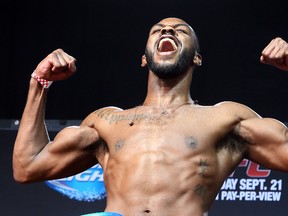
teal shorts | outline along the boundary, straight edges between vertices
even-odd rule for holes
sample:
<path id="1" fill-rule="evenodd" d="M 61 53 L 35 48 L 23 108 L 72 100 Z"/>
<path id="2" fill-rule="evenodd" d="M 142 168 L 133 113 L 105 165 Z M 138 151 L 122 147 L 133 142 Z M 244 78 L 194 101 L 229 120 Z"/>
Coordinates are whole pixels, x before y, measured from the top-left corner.
<path id="1" fill-rule="evenodd" d="M 112 212 L 96 212 L 98 213 L 93 213 L 82 215 L 80 216 L 123 216 L 123 215 L 118 213 Z"/>

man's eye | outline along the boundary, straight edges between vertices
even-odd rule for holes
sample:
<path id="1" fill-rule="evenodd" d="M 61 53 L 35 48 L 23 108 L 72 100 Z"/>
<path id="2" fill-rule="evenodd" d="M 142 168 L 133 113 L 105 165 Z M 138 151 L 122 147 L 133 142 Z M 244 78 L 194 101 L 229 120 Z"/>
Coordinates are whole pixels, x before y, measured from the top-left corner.
<path id="1" fill-rule="evenodd" d="M 157 29 L 153 30 L 151 34 L 154 34 L 160 32 L 160 29 Z"/>
<path id="2" fill-rule="evenodd" d="M 188 33 L 186 30 L 182 29 L 178 29 L 175 31 L 181 32 L 185 34 L 189 34 Z"/>

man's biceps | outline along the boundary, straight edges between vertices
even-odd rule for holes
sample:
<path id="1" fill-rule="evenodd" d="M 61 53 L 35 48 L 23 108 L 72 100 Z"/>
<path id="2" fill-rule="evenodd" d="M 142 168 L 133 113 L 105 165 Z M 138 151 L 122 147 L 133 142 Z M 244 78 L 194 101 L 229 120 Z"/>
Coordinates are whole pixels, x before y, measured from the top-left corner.
<path id="1" fill-rule="evenodd" d="M 67 144 L 69 143 L 73 145 L 80 145 L 78 144 L 85 145 L 89 145 L 96 142 L 100 139 L 98 131 L 95 128 L 86 126 L 68 126 L 61 130 L 56 136 L 54 140 L 55 141 L 58 143 L 58 142 L 63 143 L 63 142 Z"/>
<path id="2" fill-rule="evenodd" d="M 67 129 L 71 128 L 75 128 L 76 129 L 81 127 L 79 126 L 68 126 L 66 127 Z"/>

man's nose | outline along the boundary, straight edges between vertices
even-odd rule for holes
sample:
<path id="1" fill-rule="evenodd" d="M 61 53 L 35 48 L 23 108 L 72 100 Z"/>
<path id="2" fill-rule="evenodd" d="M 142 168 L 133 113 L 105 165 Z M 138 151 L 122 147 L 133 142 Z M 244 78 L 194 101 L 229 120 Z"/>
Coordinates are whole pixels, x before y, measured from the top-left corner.
<path id="1" fill-rule="evenodd" d="M 175 35 L 175 31 L 172 27 L 168 26 L 164 27 L 161 29 L 161 34 L 164 35 L 164 34 Z"/>

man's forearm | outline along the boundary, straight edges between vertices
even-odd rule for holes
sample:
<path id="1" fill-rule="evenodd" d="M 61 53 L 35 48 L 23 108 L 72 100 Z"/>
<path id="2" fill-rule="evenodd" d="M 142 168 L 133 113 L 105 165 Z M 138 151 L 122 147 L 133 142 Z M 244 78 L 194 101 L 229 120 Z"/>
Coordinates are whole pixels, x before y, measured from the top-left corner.
<path id="1" fill-rule="evenodd" d="M 34 161 L 35 157 L 44 147 L 49 141 L 49 137 L 46 128 L 44 120 L 45 116 L 45 111 L 47 90 L 42 87 L 35 78 L 31 78 L 27 100 L 20 124 L 14 147 L 13 158 L 13 163 L 14 175 L 15 179 L 22 181 L 21 179 L 29 173 L 29 165 Z"/>

